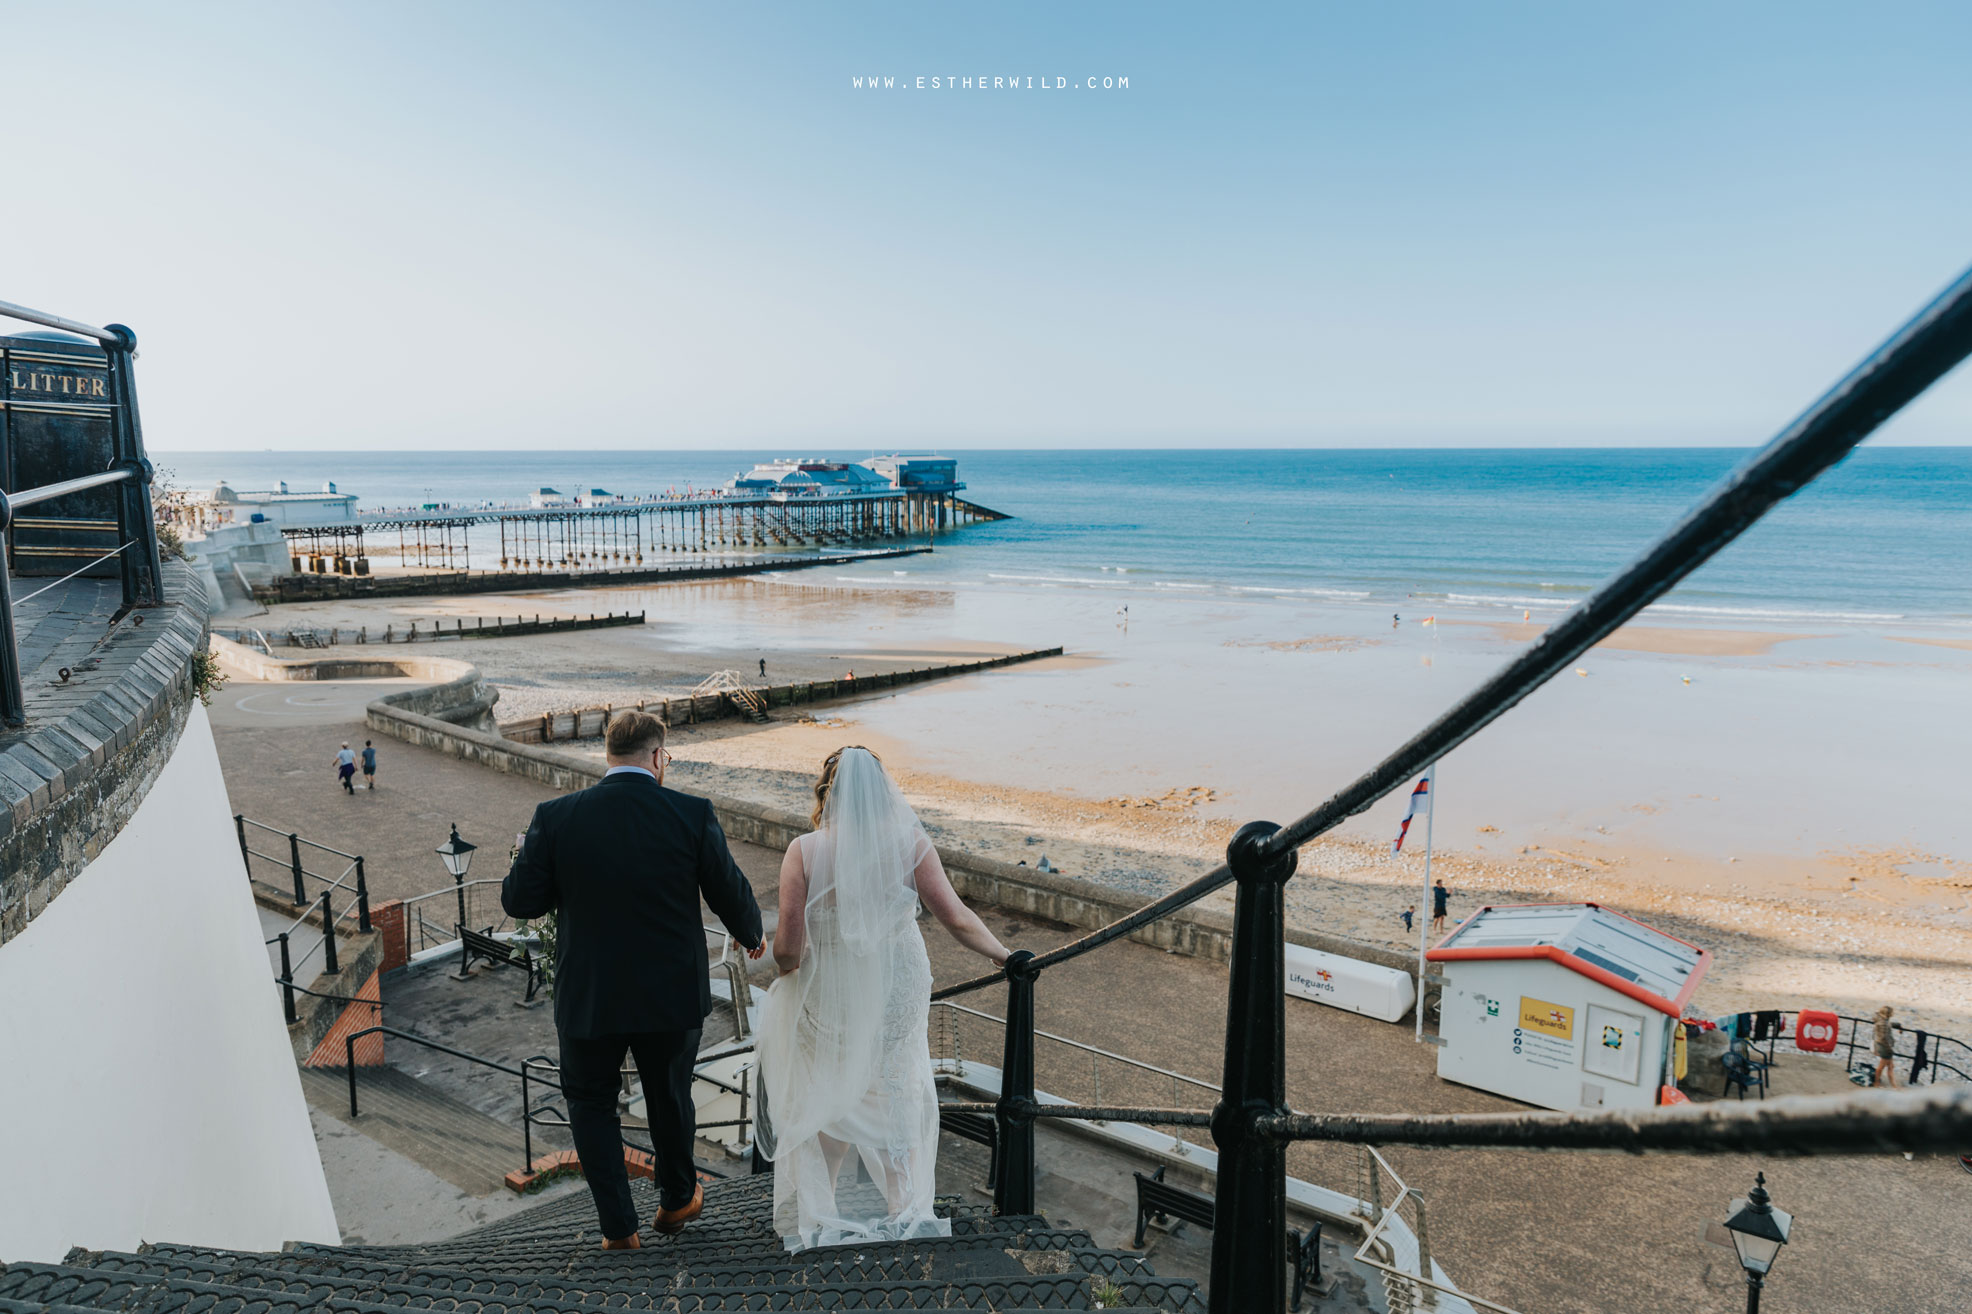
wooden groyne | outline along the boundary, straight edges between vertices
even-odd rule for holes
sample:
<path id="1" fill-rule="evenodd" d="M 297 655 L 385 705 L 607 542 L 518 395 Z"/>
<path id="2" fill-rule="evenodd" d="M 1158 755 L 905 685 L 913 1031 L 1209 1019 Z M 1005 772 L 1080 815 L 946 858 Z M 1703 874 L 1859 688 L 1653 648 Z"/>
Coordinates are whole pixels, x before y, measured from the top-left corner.
<path id="1" fill-rule="evenodd" d="M 667 725 L 687 725 L 730 718 L 765 719 L 765 709 L 825 702 L 927 681 L 1061 656 L 1064 649 L 1055 647 L 966 662 L 908 669 L 869 675 L 748 688 L 739 694 L 721 691 L 566 711 L 500 722 L 499 734 L 514 742 L 535 744 L 601 736 L 614 712 L 633 708 L 656 716 Z"/>
<path id="2" fill-rule="evenodd" d="M 415 619 L 404 624 L 390 623 L 376 631 L 370 627 L 317 629 L 214 629 L 232 640 L 271 654 L 275 648 L 316 649 L 355 645 L 385 645 L 465 639 L 488 639 L 638 625 L 645 623 L 645 611 L 566 617 L 471 618 L 476 624 L 467 627 L 464 617 L 455 618 L 450 628 L 440 618 L 422 624 Z"/>
<path id="3" fill-rule="evenodd" d="M 555 571 L 471 571 L 387 576 L 314 573 L 275 576 L 269 583 L 253 585 L 253 598 L 264 605 L 341 599 L 447 595 L 607 587 L 752 575 L 764 572 L 853 564 L 930 552 L 928 546 L 821 556 L 775 556 L 734 563 L 640 568 Z"/>

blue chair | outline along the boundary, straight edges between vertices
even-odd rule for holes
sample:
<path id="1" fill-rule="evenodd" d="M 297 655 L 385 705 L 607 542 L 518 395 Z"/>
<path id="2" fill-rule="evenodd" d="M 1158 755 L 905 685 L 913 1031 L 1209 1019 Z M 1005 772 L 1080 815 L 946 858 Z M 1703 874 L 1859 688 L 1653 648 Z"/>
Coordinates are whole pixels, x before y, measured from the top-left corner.
<path id="1" fill-rule="evenodd" d="M 1768 1063 L 1752 1058 L 1740 1048 L 1734 1047 L 1721 1055 L 1720 1060 L 1724 1078 L 1721 1094 L 1722 1098 L 1736 1086 L 1742 1100 L 1750 1089 L 1757 1087 L 1763 1100 L 1768 1092 Z"/>

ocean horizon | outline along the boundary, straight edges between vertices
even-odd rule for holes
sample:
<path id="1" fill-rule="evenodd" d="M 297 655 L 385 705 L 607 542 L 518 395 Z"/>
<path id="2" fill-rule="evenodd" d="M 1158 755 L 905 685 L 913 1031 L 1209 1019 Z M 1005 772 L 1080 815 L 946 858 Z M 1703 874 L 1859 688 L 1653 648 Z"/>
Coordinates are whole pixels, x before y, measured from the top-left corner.
<path id="1" fill-rule="evenodd" d="M 941 536 L 935 557 L 913 563 L 908 585 L 1217 593 L 1428 610 L 1436 607 L 1553 615 L 1571 605 L 1673 523 L 1680 513 L 1749 454 L 1744 448 L 1017 450 L 942 449 L 959 460 L 966 497 L 1016 517 Z M 1972 627 L 1972 574 L 1962 567 L 1972 543 L 1972 448 L 1866 447 L 1789 501 L 1651 609 L 1653 615 L 1695 625 L 1825 624 Z M 790 454 L 787 448 L 752 451 L 595 451 L 158 453 L 157 463 L 179 487 L 320 487 L 328 481 L 359 497 L 359 507 L 522 501 L 539 486 L 636 494 L 718 486 L 755 462 Z"/>

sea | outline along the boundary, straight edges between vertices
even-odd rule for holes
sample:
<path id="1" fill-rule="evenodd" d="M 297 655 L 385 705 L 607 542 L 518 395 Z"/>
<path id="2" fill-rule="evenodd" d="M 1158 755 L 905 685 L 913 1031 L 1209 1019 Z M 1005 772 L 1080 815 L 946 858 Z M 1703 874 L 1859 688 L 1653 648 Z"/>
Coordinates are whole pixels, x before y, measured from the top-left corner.
<path id="1" fill-rule="evenodd" d="M 1094 589 L 1113 595 L 1174 593 L 1315 600 L 1395 614 L 1449 610 L 1548 617 L 1570 606 L 1677 520 L 1680 513 L 1748 455 L 1739 448 L 1486 450 L 953 450 L 970 499 L 1014 516 L 942 538 L 935 558 L 913 560 L 908 585 L 1009 591 Z M 1863 448 L 1778 509 L 1650 610 L 1660 622 L 1715 627 L 1913 625 L 1954 631 L 1972 625 L 1972 448 Z M 767 451 L 157 452 L 156 461 L 177 485 L 315 489 L 331 481 L 369 507 L 523 501 L 539 487 L 636 495 L 717 487 L 757 461 L 816 453 Z M 880 587 L 890 579 L 879 572 L 857 582 Z M 835 451 L 830 459 L 855 459 L 870 453 Z"/>

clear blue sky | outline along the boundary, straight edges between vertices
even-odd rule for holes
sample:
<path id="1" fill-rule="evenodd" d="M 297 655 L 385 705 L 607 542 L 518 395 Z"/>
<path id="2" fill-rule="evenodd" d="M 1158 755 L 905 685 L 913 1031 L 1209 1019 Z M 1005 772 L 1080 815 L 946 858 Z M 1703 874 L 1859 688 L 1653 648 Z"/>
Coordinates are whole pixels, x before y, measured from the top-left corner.
<path id="1" fill-rule="evenodd" d="M 157 448 L 1108 446 L 1746 443 L 1766 436 L 1972 259 L 1972 5 L 1307 3 L 1266 10 L 1137 3 L 68 5 L 0 2 L 10 145 L 0 212 L 0 298 L 138 329 L 147 430 Z M 1885 432 L 1886 441 L 1972 443 L 1972 378 L 1961 371 Z M 1021 90 L 931 89 L 931 78 L 1033 77 Z M 854 89 L 856 75 L 896 78 L 894 90 Z"/>

